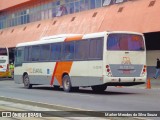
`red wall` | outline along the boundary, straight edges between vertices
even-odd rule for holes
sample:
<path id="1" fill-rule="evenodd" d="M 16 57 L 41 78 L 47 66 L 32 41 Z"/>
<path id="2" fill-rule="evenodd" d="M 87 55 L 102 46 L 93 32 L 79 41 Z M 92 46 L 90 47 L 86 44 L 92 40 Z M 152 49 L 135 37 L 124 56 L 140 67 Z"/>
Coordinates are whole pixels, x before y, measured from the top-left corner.
<path id="1" fill-rule="evenodd" d="M 14 7 L 13 6 L 21 4 L 32 0 L 0 0 L 0 10 L 6 9 L 10 7 Z"/>
<path id="2" fill-rule="evenodd" d="M 150 7 L 148 7 L 149 3 L 153 0 L 138 0 L 136 1 L 132 1 L 121 4 L 111 5 L 113 6 L 104 7 L 87 11 L 82 12 L 63 16 L 62 17 L 58 17 L 48 20 L 41 21 L 30 23 L 25 25 L 21 25 L 14 27 L 4 29 L 0 30 L 0 45 L 2 46 L 15 47 L 17 43 L 29 41 L 37 40 L 42 37 L 45 36 L 53 35 L 71 33 L 83 33 L 81 34 L 88 33 L 106 31 L 117 31 L 121 30 L 126 31 L 132 31 L 144 33 L 151 32 L 160 31 L 160 21 L 159 23 L 160 17 L 159 13 L 160 9 L 160 0 L 159 1 L 157 0 L 154 6 Z M 117 12 L 122 6 L 123 8 L 122 12 Z M 97 14 L 94 18 L 93 15 L 94 13 L 98 13 Z M 75 21 L 71 21 L 73 17 L 75 17 Z M 40 23 L 40 27 L 37 28 L 37 27 Z M 55 22 L 56 20 L 56 24 L 52 24 Z M 27 28 L 24 30 L 25 26 Z"/>

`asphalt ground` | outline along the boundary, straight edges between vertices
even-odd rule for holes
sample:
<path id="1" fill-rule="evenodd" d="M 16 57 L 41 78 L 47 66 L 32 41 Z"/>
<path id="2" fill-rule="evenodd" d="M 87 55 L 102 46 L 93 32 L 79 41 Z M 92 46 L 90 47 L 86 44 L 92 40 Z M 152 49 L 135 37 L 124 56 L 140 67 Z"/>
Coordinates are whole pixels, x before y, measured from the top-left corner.
<path id="1" fill-rule="evenodd" d="M 17 99 L 2 97 L 0 97 L 0 111 L 40 111 L 38 110 L 44 111 L 86 111 L 84 110 L 71 108 L 63 106 L 56 105 L 52 105 L 40 103 L 36 103 L 31 101 L 26 101 Z M 80 119 L 89 120 L 99 119 L 106 120 L 153 120 L 149 118 L 139 117 L 106 117 L 108 118 L 102 117 L 89 117 L 85 116 L 81 117 L 77 117 L 80 115 L 76 115 L 76 117 L 70 117 L 72 113 L 73 112 L 66 113 L 62 112 L 63 115 L 64 114 L 68 116 L 66 117 L 51 117 L 35 118 L 35 117 L 31 119 L 35 120 L 39 120 L 43 119 L 50 120 L 54 119 L 57 120 L 82 120 Z M 160 89 L 160 78 L 156 79 L 151 78 L 146 81 L 146 83 L 146 84 L 141 85 L 133 86 L 131 86 L 135 88 L 150 89 Z M 13 118 L 0 118 L 0 120 L 13 120 L 11 119 L 21 120 L 22 118 L 17 117 Z M 12 82 L 12 79 L 0 79 L 0 81 L 11 80 Z M 149 83 L 147 81 L 150 80 L 150 88 L 147 88 Z M 28 118 L 23 118 L 25 120 L 26 119 L 30 119 Z M 122 86 L 116 86 L 119 87 L 124 87 Z M 59 113 L 60 114 L 62 113 L 61 112 Z M 87 113 L 86 115 L 88 115 Z"/>

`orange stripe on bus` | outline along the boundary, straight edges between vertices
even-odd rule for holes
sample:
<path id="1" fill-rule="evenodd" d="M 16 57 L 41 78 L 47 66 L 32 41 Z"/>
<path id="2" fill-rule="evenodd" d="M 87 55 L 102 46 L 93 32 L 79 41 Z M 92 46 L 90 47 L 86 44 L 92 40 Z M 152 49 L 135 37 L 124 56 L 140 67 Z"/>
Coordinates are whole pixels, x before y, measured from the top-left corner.
<path id="1" fill-rule="evenodd" d="M 58 64 L 58 63 L 57 61 L 52 75 L 52 76 L 51 80 L 50 85 L 53 85 L 55 75 Z"/>
<path id="2" fill-rule="evenodd" d="M 70 61 L 65 61 L 67 62 L 56 62 L 56 64 L 53 72 L 52 77 L 50 84 L 51 85 L 53 85 L 54 81 L 54 77 L 56 77 L 56 79 L 57 79 L 60 86 L 62 86 L 62 76 L 64 73 L 69 74 L 71 69 L 72 63 L 74 62 Z M 64 40 L 66 41 L 68 41 L 81 40 L 83 36 L 83 35 L 78 35 L 76 36 L 68 37 Z"/>
<path id="3" fill-rule="evenodd" d="M 69 41 L 80 40 L 82 39 L 83 35 L 76 35 L 78 36 L 67 37 L 65 40 L 65 41 Z"/>
<path id="4" fill-rule="evenodd" d="M 73 62 L 71 61 L 68 61 L 64 62 L 57 62 L 53 73 L 51 81 L 51 85 L 53 85 L 54 81 L 54 77 L 56 77 L 56 79 L 57 79 L 60 86 L 62 86 L 62 76 L 64 73 L 69 74 L 71 69 L 72 65 Z"/>

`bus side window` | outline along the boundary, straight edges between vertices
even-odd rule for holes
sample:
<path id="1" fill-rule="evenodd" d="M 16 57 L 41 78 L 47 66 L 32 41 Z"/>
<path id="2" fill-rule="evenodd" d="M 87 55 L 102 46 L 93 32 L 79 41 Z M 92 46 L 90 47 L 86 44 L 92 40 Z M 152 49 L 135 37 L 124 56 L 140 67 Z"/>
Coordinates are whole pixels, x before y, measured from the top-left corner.
<path id="1" fill-rule="evenodd" d="M 54 43 L 52 44 L 51 45 L 51 61 L 56 61 L 60 60 L 61 56 L 61 43 Z"/>
<path id="2" fill-rule="evenodd" d="M 105 38 L 98 38 L 97 41 L 97 57 L 98 59 L 102 59 L 103 57 L 103 39 Z"/>
<path id="3" fill-rule="evenodd" d="M 28 46 L 24 48 L 24 60 L 25 62 L 29 61 L 29 47 Z"/>
<path id="4" fill-rule="evenodd" d="M 73 60 L 74 58 L 74 42 L 65 42 L 63 45 L 63 60 Z"/>
<path id="5" fill-rule="evenodd" d="M 79 40 L 75 42 L 75 60 L 86 60 L 88 56 L 89 47 L 89 43 L 88 40 Z"/>
<path id="6" fill-rule="evenodd" d="M 50 44 L 43 44 L 45 45 L 41 45 L 40 48 L 40 61 L 46 61 L 50 59 Z"/>
<path id="7" fill-rule="evenodd" d="M 31 57 L 31 61 L 39 61 L 40 53 L 40 46 L 32 46 L 32 52 Z"/>
<path id="8" fill-rule="evenodd" d="M 95 39 L 90 39 L 89 52 L 89 59 L 102 59 L 103 49 L 103 38 L 93 38 Z"/>
<path id="9" fill-rule="evenodd" d="M 21 66 L 23 62 L 24 55 L 23 48 L 18 48 L 16 49 L 15 60 L 15 66 Z"/>

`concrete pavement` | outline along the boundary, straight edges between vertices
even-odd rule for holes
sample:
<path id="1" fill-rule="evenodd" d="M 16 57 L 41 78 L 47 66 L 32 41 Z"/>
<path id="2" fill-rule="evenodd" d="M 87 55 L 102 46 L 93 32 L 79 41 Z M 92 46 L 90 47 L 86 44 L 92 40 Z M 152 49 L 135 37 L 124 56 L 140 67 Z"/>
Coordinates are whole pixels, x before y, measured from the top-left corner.
<path id="1" fill-rule="evenodd" d="M 2 120 L 12 120 L 14 119 L 19 120 L 23 119 L 24 120 L 31 120 L 29 119 L 36 120 L 82 120 L 80 119 L 87 120 L 112 120 L 104 117 L 92 117 L 88 116 L 88 118 L 86 115 L 84 116 L 78 113 L 78 111 L 76 114 L 74 110 L 73 113 L 70 111 L 62 111 L 58 109 L 56 109 L 36 106 L 39 104 L 35 103 L 35 105 L 29 105 L 22 103 L 24 104 L 19 103 L 15 103 L 15 100 L 13 100 L 14 102 L 5 101 L 1 101 L 1 98 L 0 101 L 0 116 L 2 115 L 0 118 Z M 33 113 L 39 113 L 37 117 L 33 116 L 28 117 L 28 115 L 31 115 Z M 3 116 L 6 115 L 5 112 L 10 113 L 11 113 L 11 117 L 9 117 Z M 75 116 L 77 117 L 72 117 L 72 115 Z M 61 117 L 56 117 L 58 116 L 63 116 Z M 135 119 L 131 119 L 129 120 L 133 120 Z M 56 115 L 55 116 L 55 117 L 52 116 Z M 82 117 L 79 117 L 80 116 Z"/>
<path id="2" fill-rule="evenodd" d="M 49 111 L 56 111 L 58 110 L 67 111 L 65 110 L 70 111 L 76 111 L 76 109 L 70 108 L 71 109 L 67 108 L 66 108 L 62 106 L 53 106 L 50 104 L 45 104 L 34 102 L 21 100 L 5 98 L 0 97 L 0 111 L 12 111 L 10 110 L 17 111 L 22 111 L 26 110 L 28 111 L 32 110 L 37 111 L 39 110 L 44 111 L 42 110 Z M 159 89 L 160 83 L 160 79 L 151 79 L 151 89 Z M 131 87 L 136 87 L 145 89 L 146 88 L 146 84 L 142 84 L 144 85 L 133 86 Z M 117 120 L 121 119 L 121 118 L 108 118 L 107 116 L 108 119 Z M 128 119 L 128 116 L 127 119 L 128 120 L 132 120 L 139 119 L 137 118 L 130 118 Z M 96 118 L 90 117 L 92 118 L 87 118 L 90 119 L 98 119 Z M 78 119 L 84 119 L 84 117 L 80 117 L 82 118 L 77 118 Z M 8 103 L 4 103 L 4 101 L 6 102 Z M 65 119 L 69 119 L 68 117 Z M 71 118 L 71 119 L 75 119 L 75 118 Z M 80 111 L 79 108 L 78 111 Z M 105 118 L 100 118 L 103 119 Z M 122 118 L 122 120 L 123 119 L 125 118 Z M 147 118 L 142 118 L 145 119 Z M 56 119 L 58 119 L 57 117 Z"/>
<path id="3" fill-rule="evenodd" d="M 22 120 L 20 119 L 27 120 L 31 120 L 29 119 L 36 120 L 98 120 L 96 119 L 101 120 L 125 120 L 123 119 L 130 120 L 152 120 L 150 119 L 139 117 L 85 117 L 81 116 L 83 117 L 78 117 L 78 114 L 77 117 L 71 117 L 72 115 L 72 113 L 65 111 L 67 112 L 62 111 L 58 112 L 57 111 L 56 109 L 45 108 L 36 106 L 29 105 L 18 103 L 2 101 L 0 99 L 0 116 L 2 115 L 3 117 L 0 117 L 0 119 L 3 120 L 14 120 L 12 119 L 18 120 Z M 54 112 L 54 111 L 58 113 L 58 114 L 62 114 L 62 116 L 63 116 L 64 113 L 64 116 L 69 116 L 69 117 L 54 117 L 50 116 L 46 117 L 43 117 L 43 113 L 42 112 L 42 117 L 41 115 L 37 117 L 27 117 L 26 116 L 28 116 L 28 112 L 29 114 L 33 113 L 37 113 L 45 111 L 43 112 L 47 111 L 52 112 Z M 11 117 L 4 117 L 5 114 L 4 113 L 6 112 L 11 113 Z M 25 117 L 24 118 L 24 115 L 26 115 Z M 69 114 L 71 115 L 66 115 Z M 18 114 L 18 118 L 17 116 Z"/>

